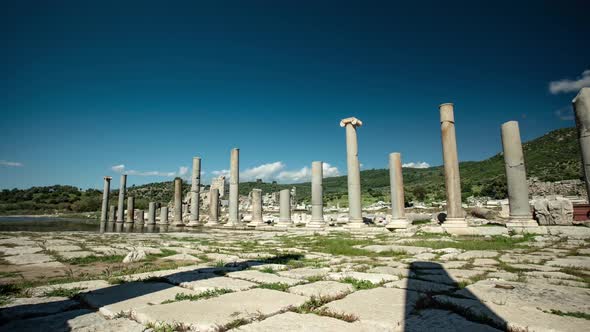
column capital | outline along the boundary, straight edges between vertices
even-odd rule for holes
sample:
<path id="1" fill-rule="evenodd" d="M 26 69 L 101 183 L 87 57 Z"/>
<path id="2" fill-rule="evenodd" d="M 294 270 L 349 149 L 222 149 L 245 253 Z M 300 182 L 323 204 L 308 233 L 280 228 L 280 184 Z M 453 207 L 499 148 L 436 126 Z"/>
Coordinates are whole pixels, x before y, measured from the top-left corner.
<path id="1" fill-rule="evenodd" d="M 351 117 L 343 119 L 340 122 L 340 126 L 343 127 L 344 127 L 348 124 L 350 124 L 356 127 L 358 127 L 362 126 L 362 121 L 358 119 L 355 117 Z"/>
<path id="2" fill-rule="evenodd" d="M 108 176 L 104 176 L 103 179 L 107 181 L 111 181 L 112 177 Z"/>

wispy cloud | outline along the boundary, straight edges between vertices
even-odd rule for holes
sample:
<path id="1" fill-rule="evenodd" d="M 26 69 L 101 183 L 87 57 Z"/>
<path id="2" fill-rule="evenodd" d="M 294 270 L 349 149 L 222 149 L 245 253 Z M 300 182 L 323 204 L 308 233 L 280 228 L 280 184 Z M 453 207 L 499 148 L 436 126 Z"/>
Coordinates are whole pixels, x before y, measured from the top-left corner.
<path id="1" fill-rule="evenodd" d="M 0 160 L 0 166 L 13 167 L 22 167 L 25 165 L 19 162 L 8 161 L 4 160 Z"/>
<path id="2" fill-rule="evenodd" d="M 557 81 L 553 81 L 549 83 L 549 91 L 553 94 L 576 92 L 584 87 L 590 87 L 590 70 L 585 70 L 580 77 L 574 80 L 566 79 L 562 79 Z"/>
<path id="3" fill-rule="evenodd" d="M 555 111 L 555 114 L 560 120 L 565 121 L 573 121 L 575 118 L 573 110 L 571 106 L 566 106 Z"/>
<path id="4" fill-rule="evenodd" d="M 247 169 L 240 173 L 240 181 L 253 181 L 257 179 L 261 179 L 265 181 L 277 181 L 285 183 L 291 183 L 309 181 L 311 178 L 311 168 L 307 166 L 297 170 L 286 170 L 286 165 L 280 161 L 275 161 L 277 162 L 268 163 Z M 323 177 L 331 177 L 340 175 L 338 168 L 327 163 L 323 163 Z M 224 176 L 229 177 L 229 170 L 225 169 L 210 172 L 215 176 Z"/>
<path id="5" fill-rule="evenodd" d="M 402 167 L 409 168 L 419 168 L 421 169 L 430 167 L 430 164 L 426 162 L 412 162 L 408 163 L 404 163 L 402 166 Z"/>
<path id="6" fill-rule="evenodd" d="M 175 177 L 177 176 L 182 177 L 186 177 L 188 174 L 189 168 L 184 166 L 180 167 L 178 172 L 171 172 L 149 171 L 140 171 L 131 169 L 127 169 L 123 163 L 119 165 L 115 165 L 110 168 L 114 171 L 121 174 L 125 174 L 135 176 L 148 176 L 171 177 Z"/>

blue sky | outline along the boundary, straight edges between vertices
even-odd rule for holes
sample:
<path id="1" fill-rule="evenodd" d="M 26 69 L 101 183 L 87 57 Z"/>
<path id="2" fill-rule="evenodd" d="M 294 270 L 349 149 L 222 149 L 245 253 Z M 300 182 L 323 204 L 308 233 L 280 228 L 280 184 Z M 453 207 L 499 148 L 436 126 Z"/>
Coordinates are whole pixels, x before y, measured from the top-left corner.
<path id="1" fill-rule="evenodd" d="M 500 151 L 500 126 L 504 121 L 519 120 L 524 141 L 558 128 L 574 125 L 570 104 L 577 88 L 590 84 L 588 5 L 583 1 L 496 3 L 484 5 L 467 2 L 422 2 L 416 5 L 396 4 L 390 1 L 336 2 L 298 1 L 186 1 L 154 2 L 22 1 L 3 4 L 0 13 L 0 111 L 0 188 L 61 184 L 101 188 L 103 175 L 116 176 L 122 170 L 130 172 L 129 185 L 170 180 L 172 176 L 185 174 L 193 156 L 202 156 L 203 182 L 229 168 L 230 148 L 240 147 L 242 179 L 261 177 L 286 183 L 305 179 L 312 160 L 322 160 L 330 164 L 327 174 L 346 174 L 345 137 L 339 119 L 355 115 L 365 123 L 358 131 L 360 160 L 365 169 L 386 167 L 389 152 L 401 152 L 404 163 L 442 164 L 438 104 L 454 102 L 460 160 L 482 160 Z"/>

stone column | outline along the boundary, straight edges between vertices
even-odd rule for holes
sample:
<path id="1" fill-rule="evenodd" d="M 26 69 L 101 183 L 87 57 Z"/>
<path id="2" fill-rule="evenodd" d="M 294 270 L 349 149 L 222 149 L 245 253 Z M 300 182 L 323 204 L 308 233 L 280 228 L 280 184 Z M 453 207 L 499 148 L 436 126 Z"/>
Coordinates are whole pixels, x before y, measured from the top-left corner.
<path id="1" fill-rule="evenodd" d="M 580 146 L 584 176 L 588 196 L 590 200 L 590 88 L 586 87 L 581 89 L 576 97 L 572 101 L 574 110 Z"/>
<path id="2" fill-rule="evenodd" d="M 113 204 L 112 206 L 109 206 L 109 214 L 108 221 L 115 222 L 116 216 L 116 208 Z"/>
<path id="3" fill-rule="evenodd" d="M 360 167 L 358 157 L 358 149 L 356 127 L 362 126 L 362 121 L 353 117 L 352 117 L 341 120 L 340 126 L 346 128 L 347 161 L 347 170 L 349 210 L 349 221 L 346 227 L 355 228 L 365 227 L 362 216 L 362 210 L 360 176 Z"/>
<path id="4" fill-rule="evenodd" d="M 199 215 L 200 193 L 200 182 L 201 162 L 201 158 L 197 157 L 194 157 L 193 160 L 192 176 L 191 191 L 190 220 L 187 226 L 199 226 Z"/>
<path id="5" fill-rule="evenodd" d="M 229 198 L 228 217 L 228 221 L 226 225 L 230 227 L 239 225 L 241 222 L 239 214 L 239 149 L 235 148 L 231 150 L 230 171 Z"/>
<path id="6" fill-rule="evenodd" d="M 531 210 L 529 203 L 529 194 L 525 164 L 518 122 L 514 121 L 505 122 L 501 127 L 501 133 L 507 183 L 510 213 L 509 214 L 509 221 L 506 226 L 519 228 L 524 227 L 538 227 L 537 222 L 533 220 Z"/>
<path id="7" fill-rule="evenodd" d="M 248 226 L 259 226 L 264 224 L 263 219 L 263 214 L 262 193 L 262 189 L 252 189 L 252 198 L 251 207 L 252 219 Z"/>
<path id="8" fill-rule="evenodd" d="M 102 202 L 101 217 L 100 221 L 103 222 L 108 222 L 109 218 L 108 217 L 109 204 L 110 186 L 111 177 L 105 176 L 104 178 L 103 197 Z"/>
<path id="9" fill-rule="evenodd" d="M 129 223 L 133 223 L 134 221 L 134 196 L 130 196 L 128 197 L 127 208 L 127 220 L 125 220 Z"/>
<path id="10" fill-rule="evenodd" d="M 311 221 L 305 226 L 308 227 L 317 228 L 325 226 L 323 215 L 323 162 L 319 161 L 313 161 L 312 164 L 311 171 L 312 175 L 311 182 Z"/>
<path id="11" fill-rule="evenodd" d="M 219 190 L 217 189 L 210 189 L 209 196 L 210 201 L 209 208 L 209 221 L 204 225 L 209 226 L 214 226 L 218 225 L 219 219 L 218 221 L 219 205 Z"/>
<path id="12" fill-rule="evenodd" d="M 141 225 L 145 223 L 144 216 L 144 211 L 143 209 L 139 209 L 138 211 L 137 209 L 137 223 L 135 223 Z"/>
<path id="13" fill-rule="evenodd" d="M 404 229 L 408 227 L 409 223 L 405 216 L 405 206 L 404 191 L 402 170 L 401 153 L 391 153 L 389 157 L 390 192 L 391 194 L 392 216 L 392 220 L 385 226 L 390 229 Z"/>
<path id="14" fill-rule="evenodd" d="M 148 225 L 152 225 L 156 223 L 156 203 L 154 202 L 149 202 L 148 219 Z"/>
<path id="15" fill-rule="evenodd" d="M 290 189 L 284 189 L 280 191 L 280 214 L 278 222 L 275 226 L 282 227 L 287 227 L 292 226 L 293 223 L 291 218 Z"/>
<path id="16" fill-rule="evenodd" d="M 167 206 L 163 206 L 162 208 L 161 206 L 160 217 L 160 224 L 165 224 L 167 225 L 169 221 L 168 220 L 168 215 L 169 213 L 168 208 Z"/>
<path id="17" fill-rule="evenodd" d="M 447 216 L 443 226 L 447 231 L 451 231 L 455 230 L 459 232 L 463 229 L 468 226 L 466 222 L 462 207 L 461 198 L 461 189 L 459 167 L 455 129 L 454 112 L 452 102 L 439 105 L 440 113 L 441 131 L 442 141 L 446 191 L 447 201 Z"/>
<path id="18" fill-rule="evenodd" d="M 178 177 L 176 177 L 174 181 L 174 217 L 173 222 L 175 226 L 181 226 L 185 224 L 183 224 L 182 215 L 182 179 Z"/>
<path id="19" fill-rule="evenodd" d="M 116 221 L 121 223 L 124 222 L 124 201 L 126 190 L 126 181 L 127 177 L 126 173 L 121 175 L 118 200 L 117 217 Z"/>

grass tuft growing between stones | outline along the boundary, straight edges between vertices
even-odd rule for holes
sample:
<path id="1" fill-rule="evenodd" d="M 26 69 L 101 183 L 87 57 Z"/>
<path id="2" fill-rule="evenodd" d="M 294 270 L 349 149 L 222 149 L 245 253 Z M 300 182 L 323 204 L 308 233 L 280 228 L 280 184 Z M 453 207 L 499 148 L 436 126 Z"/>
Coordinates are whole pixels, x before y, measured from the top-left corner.
<path id="1" fill-rule="evenodd" d="M 161 322 L 157 322 L 155 323 L 151 322 L 146 324 L 146 328 L 151 331 L 156 332 L 168 332 L 185 331 L 189 331 L 190 329 L 191 328 L 187 327 L 180 323 L 173 323 L 173 324 Z"/>
<path id="2" fill-rule="evenodd" d="M 351 314 L 334 312 L 330 311 L 326 308 L 322 308 L 314 312 L 316 313 L 316 314 L 341 320 L 351 323 L 356 321 L 359 319 L 357 315 Z"/>
<path id="3" fill-rule="evenodd" d="M 292 309 L 292 311 L 298 313 L 302 314 L 313 313 L 320 309 L 324 305 L 327 303 L 344 298 L 348 294 L 343 293 L 333 296 L 321 296 L 319 297 L 313 296 L 303 304 L 300 306 Z"/>
<path id="4" fill-rule="evenodd" d="M 573 317 L 583 319 L 590 320 L 590 314 L 582 312 L 564 312 L 559 310 L 555 310 L 553 309 L 549 311 L 545 311 L 543 312 L 550 313 L 556 315 L 562 316 Z"/>
<path id="5" fill-rule="evenodd" d="M 278 282 L 274 283 L 263 283 L 258 286 L 258 288 L 275 290 L 280 291 L 286 292 L 288 288 L 292 287 L 291 286 L 287 284 Z"/>
<path id="6" fill-rule="evenodd" d="M 431 223 L 431 220 L 429 219 L 420 219 L 412 221 L 412 225 L 420 225 L 427 224 Z"/>
<path id="7" fill-rule="evenodd" d="M 409 245 L 421 247 L 426 247 L 434 249 L 455 248 L 469 251 L 474 250 L 508 250 L 518 248 L 523 243 L 533 239 L 534 235 L 530 234 L 526 234 L 521 238 L 517 238 L 501 236 L 493 236 L 489 238 L 486 238 L 478 236 L 473 236 L 459 237 L 454 241 L 432 241 L 422 240 L 412 241 Z"/>
<path id="8" fill-rule="evenodd" d="M 275 270 L 271 267 L 264 267 L 264 268 L 257 270 L 260 272 L 274 274 L 275 272 Z"/>
<path id="9" fill-rule="evenodd" d="M 182 293 L 176 293 L 174 300 L 168 300 L 161 303 L 163 304 L 170 303 L 174 302 L 187 300 L 191 301 L 195 301 L 207 299 L 219 296 L 225 294 L 234 292 L 229 289 L 220 288 L 218 289 L 208 290 L 202 293 L 194 295 L 190 294 Z"/>
<path id="10" fill-rule="evenodd" d="M 64 260 L 61 261 L 73 265 L 87 265 L 95 263 L 121 263 L 125 257 L 124 255 L 116 255 L 100 256 L 90 255 L 92 256 L 81 257 Z"/>
<path id="11" fill-rule="evenodd" d="M 366 280 L 361 280 L 350 277 L 347 277 L 339 281 L 350 284 L 354 287 L 355 290 L 363 290 L 375 288 L 379 286 L 380 285 L 378 285 Z"/>
<path id="12" fill-rule="evenodd" d="M 63 297 L 72 298 L 76 296 L 82 291 L 85 289 L 83 288 L 66 288 L 58 287 L 60 288 L 55 288 L 48 291 L 43 294 L 44 297 Z"/>

